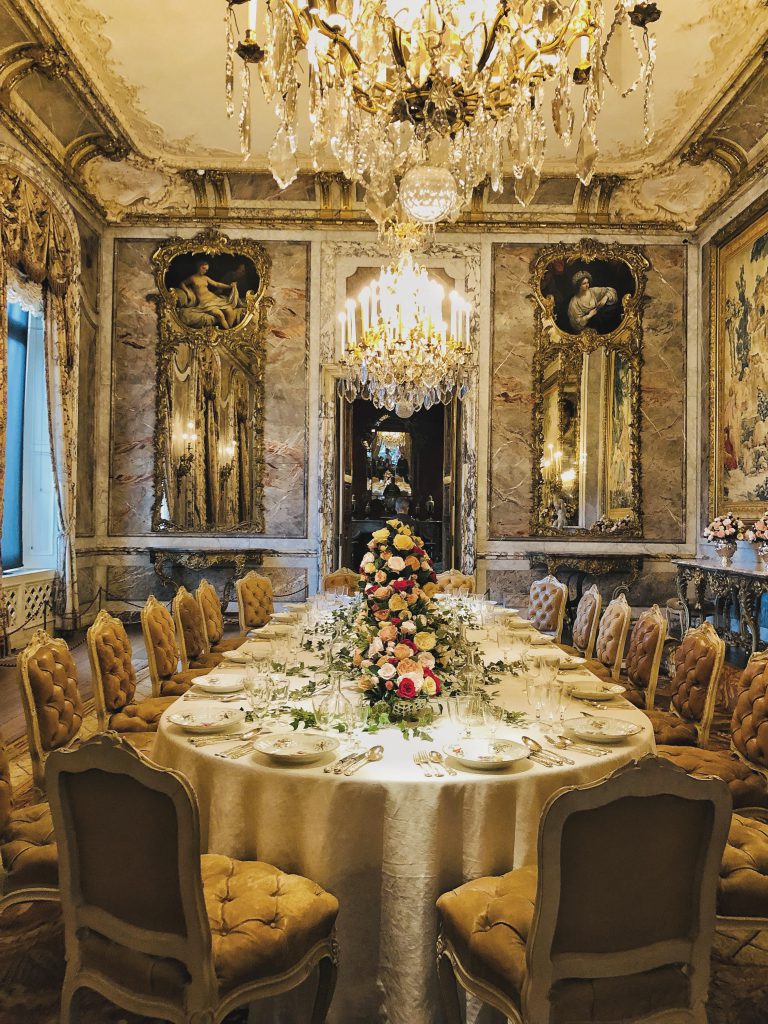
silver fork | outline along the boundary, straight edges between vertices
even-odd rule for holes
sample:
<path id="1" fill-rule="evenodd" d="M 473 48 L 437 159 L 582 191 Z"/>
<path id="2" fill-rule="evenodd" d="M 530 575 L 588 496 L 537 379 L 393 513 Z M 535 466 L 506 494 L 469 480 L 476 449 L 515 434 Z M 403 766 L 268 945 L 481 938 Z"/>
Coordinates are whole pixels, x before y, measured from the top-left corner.
<path id="1" fill-rule="evenodd" d="M 429 751 L 429 758 L 433 763 L 441 765 L 450 776 L 457 776 L 458 772 L 447 763 L 444 756 L 441 752 L 435 750 Z"/>
<path id="2" fill-rule="evenodd" d="M 235 760 L 246 755 L 247 754 L 253 752 L 254 748 L 252 742 L 248 741 L 226 752 L 217 752 L 214 756 L 224 759 L 228 759 Z"/>
<path id="3" fill-rule="evenodd" d="M 431 777 L 432 775 L 431 769 L 425 764 L 421 756 L 421 752 L 415 752 L 413 756 L 414 763 L 421 769 L 425 777 Z"/>

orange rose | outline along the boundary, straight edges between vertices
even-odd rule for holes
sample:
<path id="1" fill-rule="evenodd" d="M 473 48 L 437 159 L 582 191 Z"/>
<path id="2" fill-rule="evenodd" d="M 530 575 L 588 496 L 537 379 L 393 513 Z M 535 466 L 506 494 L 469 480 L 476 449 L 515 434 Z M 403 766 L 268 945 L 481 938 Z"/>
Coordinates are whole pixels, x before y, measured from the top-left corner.
<path id="1" fill-rule="evenodd" d="M 412 651 L 408 645 L 402 644 L 397 644 L 394 649 L 393 653 L 394 657 L 398 659 L 398 661 L 410 658 Z"/>
<path id="2" fill-rule="evenodd" d="M 409 657 L 399 662 L 397 669 L 398 676 L 411 675 L 418 677 L 423 673 L 423 669 L 416 661 Z"/>
<path id="3" fill-rule="evenodd" d="M 408 555 L 405 560 L 405 564 L 412 569 L 418 570 L 420 564 L 418 558 L 412 555 Z"/>
<path id="4" fill-rule="evenodd" d="M 397 638 L 398 632 L 396 627 L 390 623 L 382 623 L 379 629 L 379 636 L 382 641 L 386 642 L 394 640 Z"/>
<path id="5" fill-rule="evenodd" d="M 406 600 L 409 605 L 415 604 L 419 599 L 419 594 L 415 592 L 411 592 L 406 596 Z"/>
<path id="6" fill-rule="evenodd" d="M 374 612 L 374 616 L 377 620 L 382 621 L 389 619 L 389 611 L 385 610 L 379 610 Z"/>

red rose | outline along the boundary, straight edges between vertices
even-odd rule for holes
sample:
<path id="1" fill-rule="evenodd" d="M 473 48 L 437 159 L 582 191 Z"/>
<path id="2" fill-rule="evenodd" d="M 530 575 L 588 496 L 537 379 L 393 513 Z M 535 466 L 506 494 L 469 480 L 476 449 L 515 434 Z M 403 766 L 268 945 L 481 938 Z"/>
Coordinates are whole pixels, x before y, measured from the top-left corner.
<path id="1" fill-rule="evenodd" d="M 410 553 L 416 557 L 423 557 L 425 553 L 423 549 L 419 547 L 414 547 Z"/>
<path id="2" fill-rule="evenodd" d="M 409 677 L 404 677 L 400 680 L 397 692 L 399 697 L 406 699 L 414 699 L 416 696 L 416 688 L 413 680 Z"/>
<path id="3" fill-rule="evenodd" d="M 437 582 L 437 575 L 433 570 L 430 574 L 429 579 L 430 582 Z"/>
<path id="4" fill-rule="evenodd" d="M 401 624 L 401 619 L 398 617 L 392 617 L 390 621 L 393 625 L 398 626 Z"/>
<path id="5" fill-rule="evenodd" d="M 409 647 L 410 649 L 414 651 L 417 649 L 415 643 L 410 639 L 406 638 L 402 638 L 399 642 L 404 645 Z"/>
<path id="6" fill-rule="evenodd" d="M 401 592 L 411 589 L 413 584 L 411 580 L 407 579 L 400 579 L 393 581 L 392 586 L 393 590 Z"/>

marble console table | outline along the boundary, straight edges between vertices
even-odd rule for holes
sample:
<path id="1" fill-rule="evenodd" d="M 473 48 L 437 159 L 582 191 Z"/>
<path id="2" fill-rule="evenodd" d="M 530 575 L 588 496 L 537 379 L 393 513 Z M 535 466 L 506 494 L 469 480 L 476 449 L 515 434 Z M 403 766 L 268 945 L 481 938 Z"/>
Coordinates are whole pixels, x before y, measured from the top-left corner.
<path id="1" fill-rule="evenodd" d="M 156 575 L 165 583 L 178 590 L 179 584 L 174 577 L 174 569 L 184 569 L 198 572 L 202 578 L 207 570 L 215 568 L 232 570 L 225 582 L 222 600 L 222 609 L 226 610 L 231 599 L 235 581 L 243 576 L 248 569 L 263 566 L 263 552 L 256 551 L 196 550 L 183 550 L 167 549 L 151 551 L 150 556 Z"/>
<path id="2" fill-rule="evenodd" d="M 677 571 L 676 582 L 678 596 L 687 609 L 690 618 L 702 620 L 708 612 L 714 615 L 714 626 L 728 644 L 738 647 L 749 654 L 766 647 L 759 634 L 760 607 L 763 595 L 768 593 L 768 568 L 757 556 L 756 551 L 751 545 L 740 545 L 732 559 L 722 558 L 715 554 L 692 559 L 672 559 Z M 733 628 L 732 611 L 737 612 L 738 628 Z M 694 601 L 689 596 L 689 588 L 692 583 L 695 595 Z"/>

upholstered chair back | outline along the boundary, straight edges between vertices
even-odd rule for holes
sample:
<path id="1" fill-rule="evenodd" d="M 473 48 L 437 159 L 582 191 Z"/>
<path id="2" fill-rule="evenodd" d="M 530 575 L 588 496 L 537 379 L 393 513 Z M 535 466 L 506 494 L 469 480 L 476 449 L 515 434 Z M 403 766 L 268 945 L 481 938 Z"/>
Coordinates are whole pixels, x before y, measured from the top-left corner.
<path id="1" fill-rule="evenodd" d="M 168 679 L 177 672 L 180 655 L 173 617 L 166 607 L 153 596 L 151 594 L 141 611 L 141 624 L 148 660 L 153 696 L 160 696 L 162 681 Z"/>
<path id="2" fill-rule="evenodd" d="M 550 574 L 544 578 L 533 582 L 531 586 L 528 613 L 528 619 L 539 631 L 554 634 L 555 641 L 559 642 L 561 638 L 567 595 L 567 586 Z"/>
<path id="3" fill-rule="evenodd" d="M 130 704 L 134 699 L 137 681 L 132 659 L 132 647 L 123 623 L 105 610 L 101 610 L 87 632 L 87 639 L 98 724 L 101 730 L 106 729 L 109 717 Z"/>
<path id="4" fill-rule="evenodd" d="M 346 567 L 342 567 L 323 577 L 323 591 L 337 591 L 342 589 L 347 596 L 355 596 L 359 591 L 358 583 L 360 578 L 359 574 Z"/>
<path id="5" fill-rule="evenodd" d="M 583 594 L 579 601 L 572 631 L 573 646 L 582 653 L 585 658 L 592 658 L 602 604 L 602 598 L 596 585 L 592 585 Z"/>
<path id="6" fill-rule="evenodd" d="M 696 723 L 699 745 L 706 746 L 717 695 L 717 690 L 725 653 L 725 643 L 717 634 L 711 623 L 706 622 L 696 628 L 688 631 L 674 654 L 674 673 L 670 684 L 671 698 L 671 708 L 680 718 Z"/>
<path id="7" fill-rule="evenodd" d="M 637 972 L 659 970 L 664 994 L 683 997 L 678 1006 L 694 1005 L 702 1012 L 708 989 L 710 948 L 714 937 L 716 885 L 730 820 L 731 800 L 726 784 L 718 779 L 698 779 L 681 772 L 664 759 L 650 756 L 627 764 L 599 783 L 560 791 L 549 800 L 540 819 L 538 851 L 538 881 L 533 922 L 526 944 L 527 978 L 523 990 L 523 1019 L 533 1022 L 576 1019 L 567 1009 L 592 1003 L 578 977 L 611 978 L 613 995 L 603 988 L 601 1019 L 623 1020 L 639 1008 L 621 983 L 625 975 L 629 985 Z M 618 868 L 632 862 L 632 873 Z M 587 1009 L 578 1019 L 593 1019 Z M 648 987 L 642 1003 L 650 1006 Z"/>
<path id="8" fill-rule="evenodd" d="M 468 593 L 473 594 L 475 591 L 475 583 L 473 577 L 462 573 L 458 570 L 453 568 L 437 575 L 437 586 L 439 592 L 454 594 L 463 589 Z"/>
<path id="9" fill-rule="evenodd" d="M 5 741 L 0 735 L 0 835 L 3 834 L 8 824 L 13 804 L 13 794 L 10 771 L 10 766 Z"/>
<path id="10" fill-rule="evenodd" d="M 647 710 L 652 710 L 663 648 L 667 633 L 667 619 L 657 604 L 641 613 L 632 631 L 625 661 L 626 676 L 632 688 L 645 691 L 645 706 Z"/>
<path id="11" fill-rule="evenodd" d="M 236 580 L 236 588 L 238 604 L 240 629 L 244 634 L 247 630 L 266 625 L 274 611 L 272 583 L 269 579 L 251 570 L 243 578 Z"/>
<path id="12" fill-rule="evenodd" d="M 196 597 L 203 616 L 209 647 L 219 643 L 223 639 L 225 625 L 220 601 L 214 587 L 205 579 L 201 579 L 196 592 Z"/>
<path id="13" fill-rule="evenodd" d="M 619 677 L 625 644 L 631 617 L 631 609 L 627 602 L 625 594 L 621 593 L 608 604 L 600 622 L 596 643 L 595 654 L 596 659 L 609 669 L 614 679 Z"/>
<path id="14" fill-rule="evenodd" d="M 186 1020 L 198 1019 L 198 1010 L 214 1003 L 215 980 L 210 961 L 211 933 L 203 901 L 197 804 L 183 775 L 151 765 L 113 732 L 93 737 L 75 750 L 60 753 L 48 761 L 47 782 L 55 833 L 59 844 L 60 881 L 67 962 L 98 963 L 99 975 L 114 976 L 114 985 L 124 984 L 125 960 L 158 979 L 160 994 L 168 987 L 184 993 Z M 116 866 L 129 862 L 140 886 L 115 884 Z M 199 1019 L 214 1019 L 201 1012 Z"/>
<path id="15" fill-rule="evenodd" d="M 187 671 L 190 666 L 190 662 L 199 660 L 210 652 L 209 643 L 203 614 L 196 599 L 185 587 L 180 586 L 172 601 L 172 608 L 183 671 Z"/>
<path id="16" fill-rule="evenodd" d="M 78 734 L 82 725 L 83 705 L 79 689 L 76 666 L 65 640 L 53 638 L 43 630 L 39 630 L 17 658 L 21 697 L 25 715 L 34 781 L 42 789 L 44 784 L 43 765 L 49 752 L 70 743 Z"/>
<path id="17" fill-rule="evenodd" d="M 734 708 L 731 721 L 731 732 L 732 746 L 740 756 L 751 764 L 768 772 L 768 650 L 752 654 L 741 676 L 739 693 Z"/>

